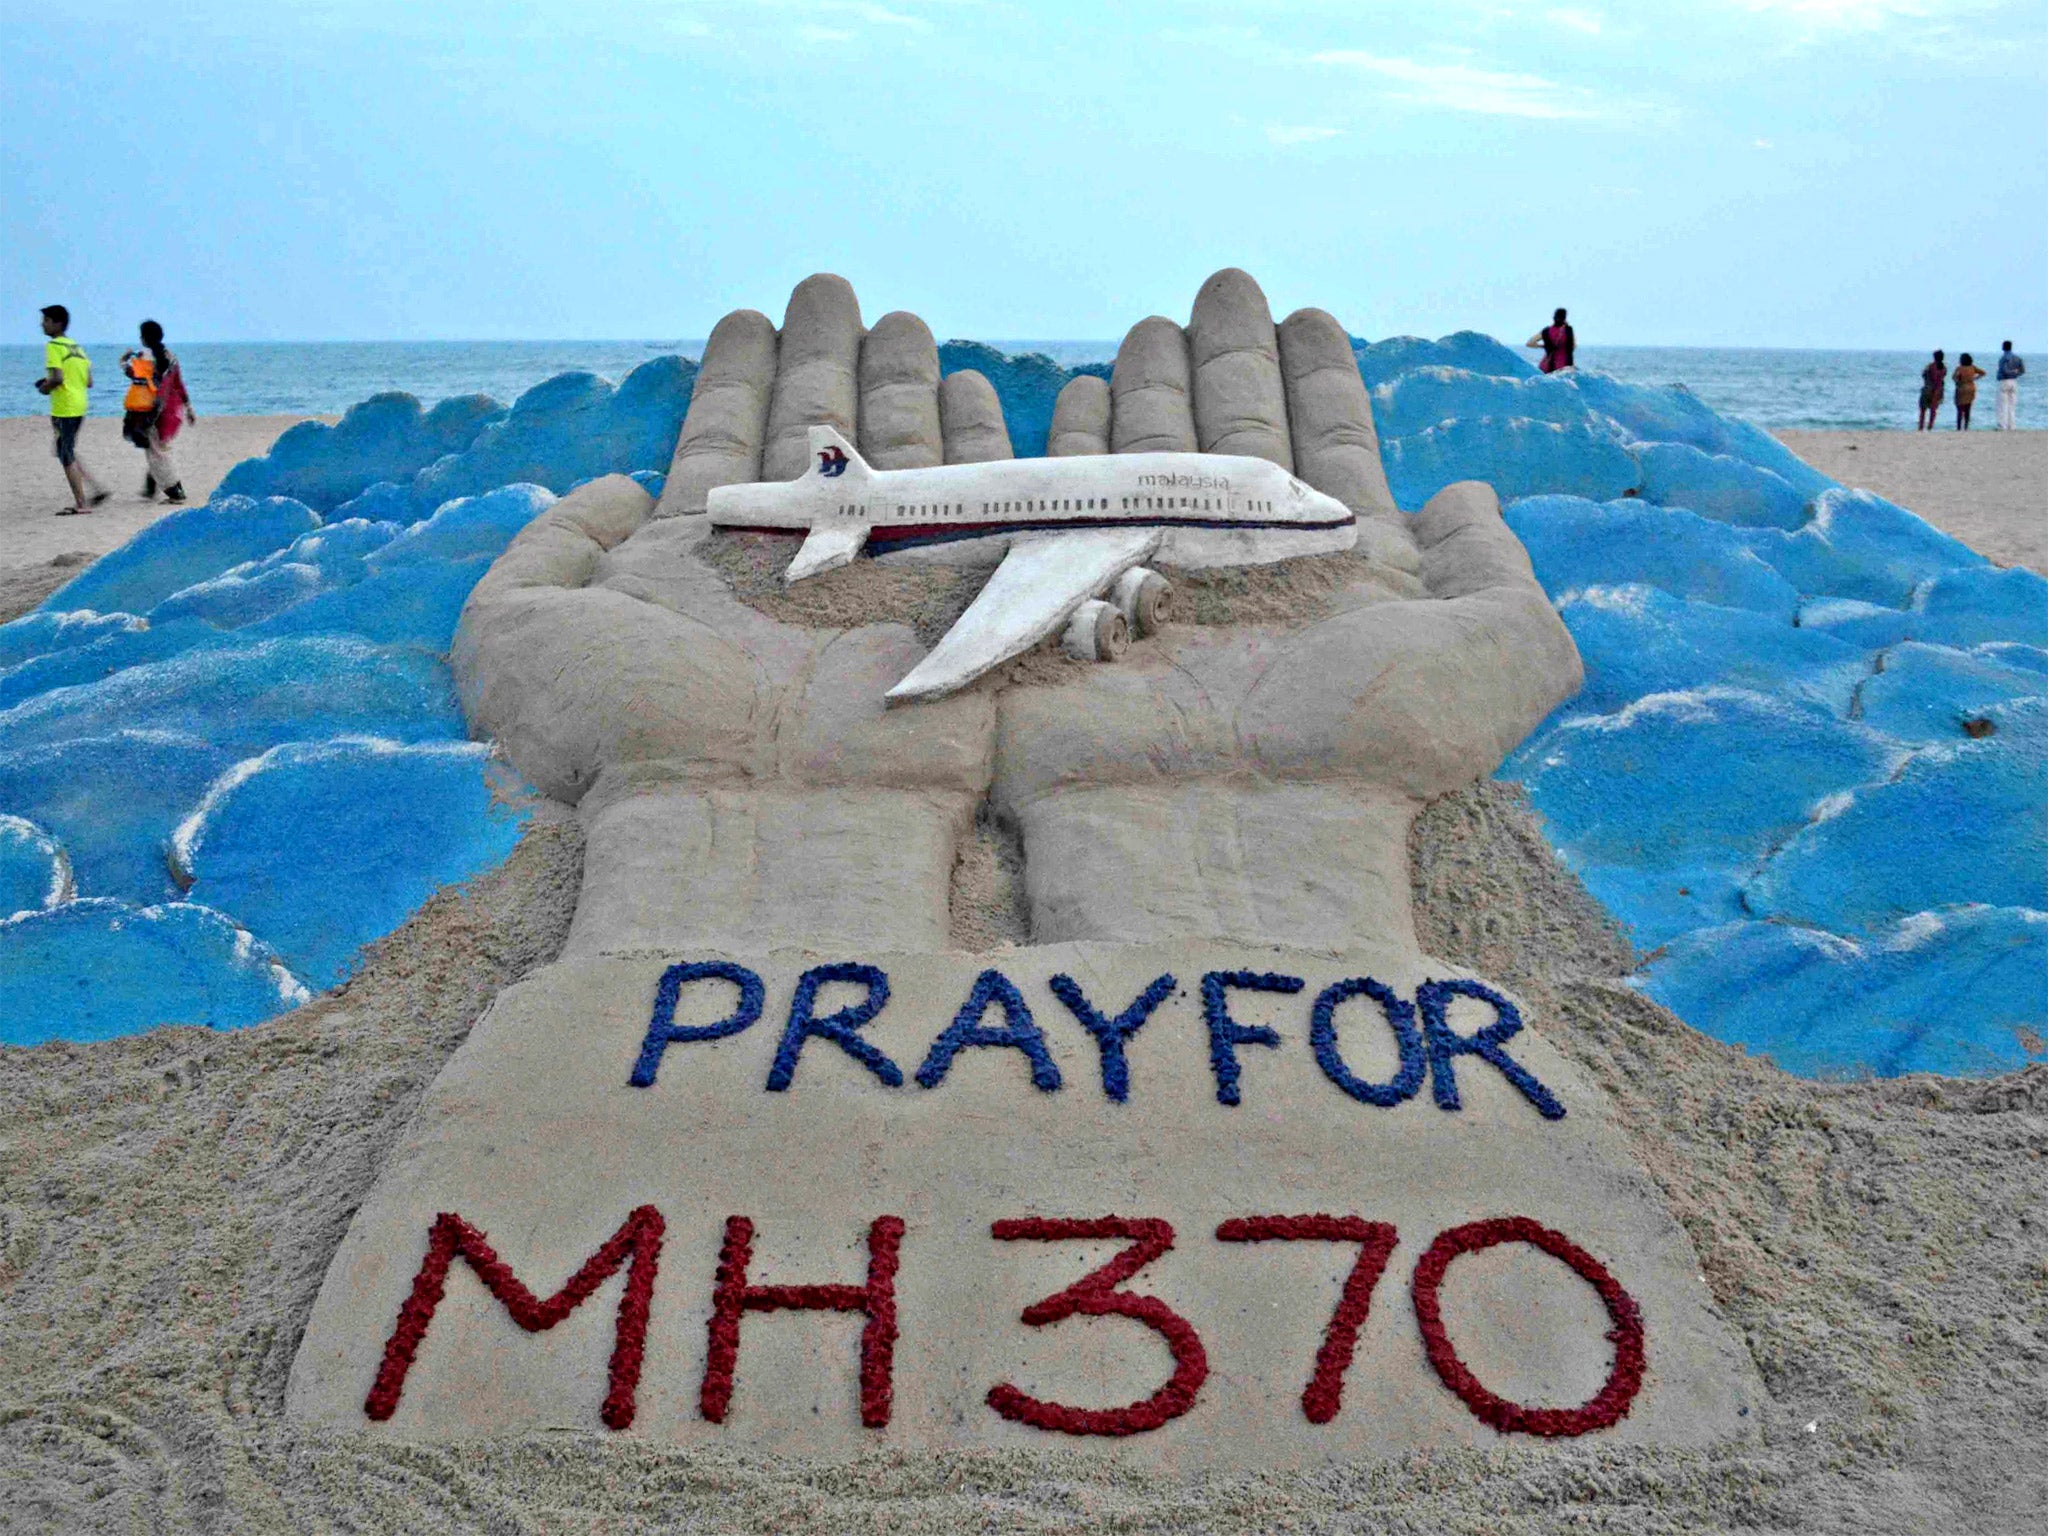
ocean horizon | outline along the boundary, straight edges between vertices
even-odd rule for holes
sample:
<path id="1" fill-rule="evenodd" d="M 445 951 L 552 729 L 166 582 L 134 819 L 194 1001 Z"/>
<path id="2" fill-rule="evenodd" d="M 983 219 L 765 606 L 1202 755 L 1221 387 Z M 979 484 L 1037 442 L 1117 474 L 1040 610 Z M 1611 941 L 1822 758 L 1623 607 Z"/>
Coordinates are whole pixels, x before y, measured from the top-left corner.
<path id="1" fill-rule="evenodd" d="M 508 405 L 528 388 L 564 371 L 587 370 L 616 381 L 640 364 L 663 355 L 701 356 L 702 338 L 647 340 L 331 342 L 189 342 L 176 345 L 198 410 L 204 415 L 339 414 L 370 395 L 400 389 L 430 406 L 443 398 L 482 393 Z M 1894 350 L 1611 346 L 1580 347 L 1581 365 L 1635 385 L 1682 385 L 1715 410 L 1768 429 L 1912 430 L 1923 352 Z M 41 415 L 47 408 L 32 384 L 42 368 L 40 344 L 0 346 L 0 415 Z M 1114 340 L 1028 339 L 991 339 L 986 344 L 1013 355 L 1039 352 L 1064 368 L 1112 360 L 1118 344 Z M 131 342 L 83 342 L 96 367 L 89 412 L 97 416 L 119 415 L 124 384 L 118 361 Z M 2044 388 L 2022 386 L 2019 423 L 2022 428 L 2048 428 Z M 1980 389 L 1979 430 L 1993 425 L 1996 389 L 1989 380 Z M 1995 342 L 1976 355 L 1988 369 L 1996 355 Z"/>

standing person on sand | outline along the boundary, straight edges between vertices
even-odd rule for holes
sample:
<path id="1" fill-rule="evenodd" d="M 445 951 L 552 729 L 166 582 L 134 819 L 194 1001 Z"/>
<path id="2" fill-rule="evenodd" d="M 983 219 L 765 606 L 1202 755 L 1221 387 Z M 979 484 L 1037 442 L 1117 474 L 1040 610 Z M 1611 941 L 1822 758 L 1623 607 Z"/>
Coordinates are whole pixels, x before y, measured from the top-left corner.
<path id="1" fill-rule="evenodd" d="M 1945 393 L 1944 381 L 1947 375 L 1943 350 L 1936 349 L 1929 364 L 1921 371 L 1922 385 L 1919 400 L 1919 412 L 1916 430 L 1933 430 L 1936 425 L 1936 418 Z"/>
<path id="2" fill-rule="evenodd" d="M 2013 342 L 2005 340 L 1996 373 L 1998 385 L 1997 426 L 2000 431 L 2016 430 L 2018 379 L 2026 372 L 2024 362 L 2013 350 Z"/>
<path id="3" fill-rule="evenodd" d="M 1970 420 L 1978 380 L 1986 376 L 1985 371 L 1975 366 L 1972 354 L 1964 352 L 1952 376 L 1955 389 L 1956 431 L 1970 430 Z"/>
<path id="4" fill-rule="evenodd" d="M 1541 330 L 1524 345 L 1529 348 L 1542 350 L 1543 356 L 1540 366 L 1541 372 L 1548 374 L 1575 367 L 1575 333 L 1567 321 L 1567 310 L 1561 307 L 1555 310 L 1552 325 Z"/>
<path id="5" fill-rule="evenodd" d="M 125 402 L 124 436 L 145 453 L 148 468 L 143 489 L 144 499 L 153 499 L 160 489 L 169 504 L 183 503 L 186 497 L 167 444 L 176 436 L 184 421 L 197 418 L 185 393 L 179 361 L 165 347 L 162 326 L 153 320 L 145 320 L 138 329 L 144 351 L 123 354 L 123 367 L 132 383 Z"/>
<path id="6" fill-rule="evenodd" d="M 131 351 L 121 355 L 122 373 L 130 381 L 123 399 L 122 438 L 147 454 L 149 430 L 154 424 L 158 406 L 156 379 L 157 364 L 148 352 Z M 155 481 L 152 476 L 145 479 L 144 499 L 153 499 Z"/>
<path id="7" fill-rule="evenodd" d="M 91 385 L 90 359 L 67 335 L 70 314 L 64 305 L 49 305 L 41 310 L 41 327 L 46 339 L 46 373 L 35 382 L 37 390 L 49 398 L 54 440 L 54 450 L 73 495 L 73 505 L 59 510 L 58 515 L 85 514 L 104 503 L 111 495 L 76 457 L 77 437 L 87 410 L 87 392 Z"/>

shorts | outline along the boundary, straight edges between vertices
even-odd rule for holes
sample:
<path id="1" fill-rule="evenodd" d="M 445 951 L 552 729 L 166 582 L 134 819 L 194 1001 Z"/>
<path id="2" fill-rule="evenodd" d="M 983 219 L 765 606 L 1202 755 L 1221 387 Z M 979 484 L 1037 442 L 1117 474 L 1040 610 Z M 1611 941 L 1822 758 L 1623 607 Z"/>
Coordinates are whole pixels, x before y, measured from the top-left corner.
<path id="1" fill-rule="evenodd" d="M 122 433 L 124 439 L 134 446 L 146 450 L 149 446 L 149 437 L 157 419 L 157 411 L 153 408 L 145 411 L 125 411 Z"/>
<path id="2" fill-rule="evenodd" d="M 54 436 L 54 451 L 60 465 L 68 467 L 75 463 L 77 439 L 84 417 L 51 417 Z"/>

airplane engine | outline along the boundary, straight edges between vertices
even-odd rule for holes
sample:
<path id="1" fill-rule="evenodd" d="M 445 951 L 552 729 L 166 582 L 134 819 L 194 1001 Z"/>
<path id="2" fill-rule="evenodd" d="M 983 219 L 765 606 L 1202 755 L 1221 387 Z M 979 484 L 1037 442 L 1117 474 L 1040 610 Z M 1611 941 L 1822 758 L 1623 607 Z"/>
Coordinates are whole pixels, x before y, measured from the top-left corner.
<path id="1" fill-rule="evenodd" d="M 1157 633 L 1163 622 L 1164 605 L 1171 592 L 1171 585 L 1161 573 L 1142 567 L 1134 567 L 1120 576 L 1112 588 L 1109 600 L 1122 612 L 1133 636 L 1142 638 Z"/>
<path id="2" fill-rule="evenodd" d="M 1118 659 L 1128 647 L 1131 629 L 1123 611 L 1114 604 L 1098 599 L 1091 599 L 1080 606 L 1069 621 L 1061 641 L 1063 650 L 1075 659 L 1106 662 Z"/>

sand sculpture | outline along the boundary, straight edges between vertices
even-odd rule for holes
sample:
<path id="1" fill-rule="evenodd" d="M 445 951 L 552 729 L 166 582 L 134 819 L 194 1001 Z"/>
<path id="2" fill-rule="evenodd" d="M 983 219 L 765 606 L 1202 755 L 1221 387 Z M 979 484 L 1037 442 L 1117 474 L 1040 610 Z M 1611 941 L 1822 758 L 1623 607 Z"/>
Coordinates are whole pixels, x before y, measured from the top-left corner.
<path id="1" fill-rule="evenodd" d="M 887 692 L 888 702 L 914 703 L 946 695 L 1063 630 L 1062 647 L 1078 659 L 1109 661 L 1120 656 L 1131 634 L 1152 634 L 1170 584 L 1142 562 L 1155 560 L 1194 569 L 1267 564 L 1311 554 L 1349 551 L 1357 540 L 1357 517 L 1350 509 L 1265 458 L 1217 454 L 1105 454 L 889 470 L 870 465 L 857 447 L 827 425 L 809 429 L 810 465 L 796 480 L 714 487 L 707 508 L 712 527 L 800 540 L 781 577 L 786 586 L 841 568 L 861 554 L 962 564 L 993 554 L 1001 561 L 973 602 L 916 668 Z"/>
<path id="2" fill-rule="evenodd" d="M 1410 519 L 1388 501 L 1363 388 L 1341 328 L 1314 310 L 1274 326 L 1251 278 L 1227 271 L 1205 283 L 1187 329 L 1155 317 L 1132 329 L 1108 385 L 1078 380 L 1056 410 L 1053 452 L 1221 451 L 1269 458 L 1350 507 L 1369 531 L 1335 595 L 1291 622 L 1166 626 L 1114 666 L 1020 666 L 937 702 L 884 712 L 883 694 L 926 650 L 904 621 L 803 628 L 742 601 L 711 563 L 703 501 L 715 486 L 800 473 L 815 423 L 902 467 L 1001 458 L 1009 446 L 985 379 L 939 378 L 929 331 L 900 313 L 864 332 L 850 288 L 827 276 L 799 285 L 780 333 L 758 314 L 728 316 L 713 334 L 661 506 L 619 477 L 584 486 L 522 532 L 470 596 L 453 655 L 468 715 L 544 793 L 579 806 L 588 837 L 584 885 L 564 959 L 503 995 L 437 1081 L 332 1265 L 292 1374 L 292 1412 L 331 1425 L 431 1439 L 553 1424 L 774 1452 L 841 1456 L 877 1446 L 1032 1445 L 1058 1435 L 1163 1469 L 1303 1465 L 1421 1446 L 1575 1434 L 1692 1445 L 1741 1433 L 1758 1391 L 1742 1349 L 1712 1309 L 1685 1240 L 1577 1077 L 1508 994 L 1419 953 L 1408 908 L 1407 827 L 1424 802 L 1485 774 L 1580 682 L 1578 656 L 1485 485 L 1452 485 Z M 991 818 L 1019 839 L 1029 942 L 975 955 L 956 946 L 955 867 Z"/>

